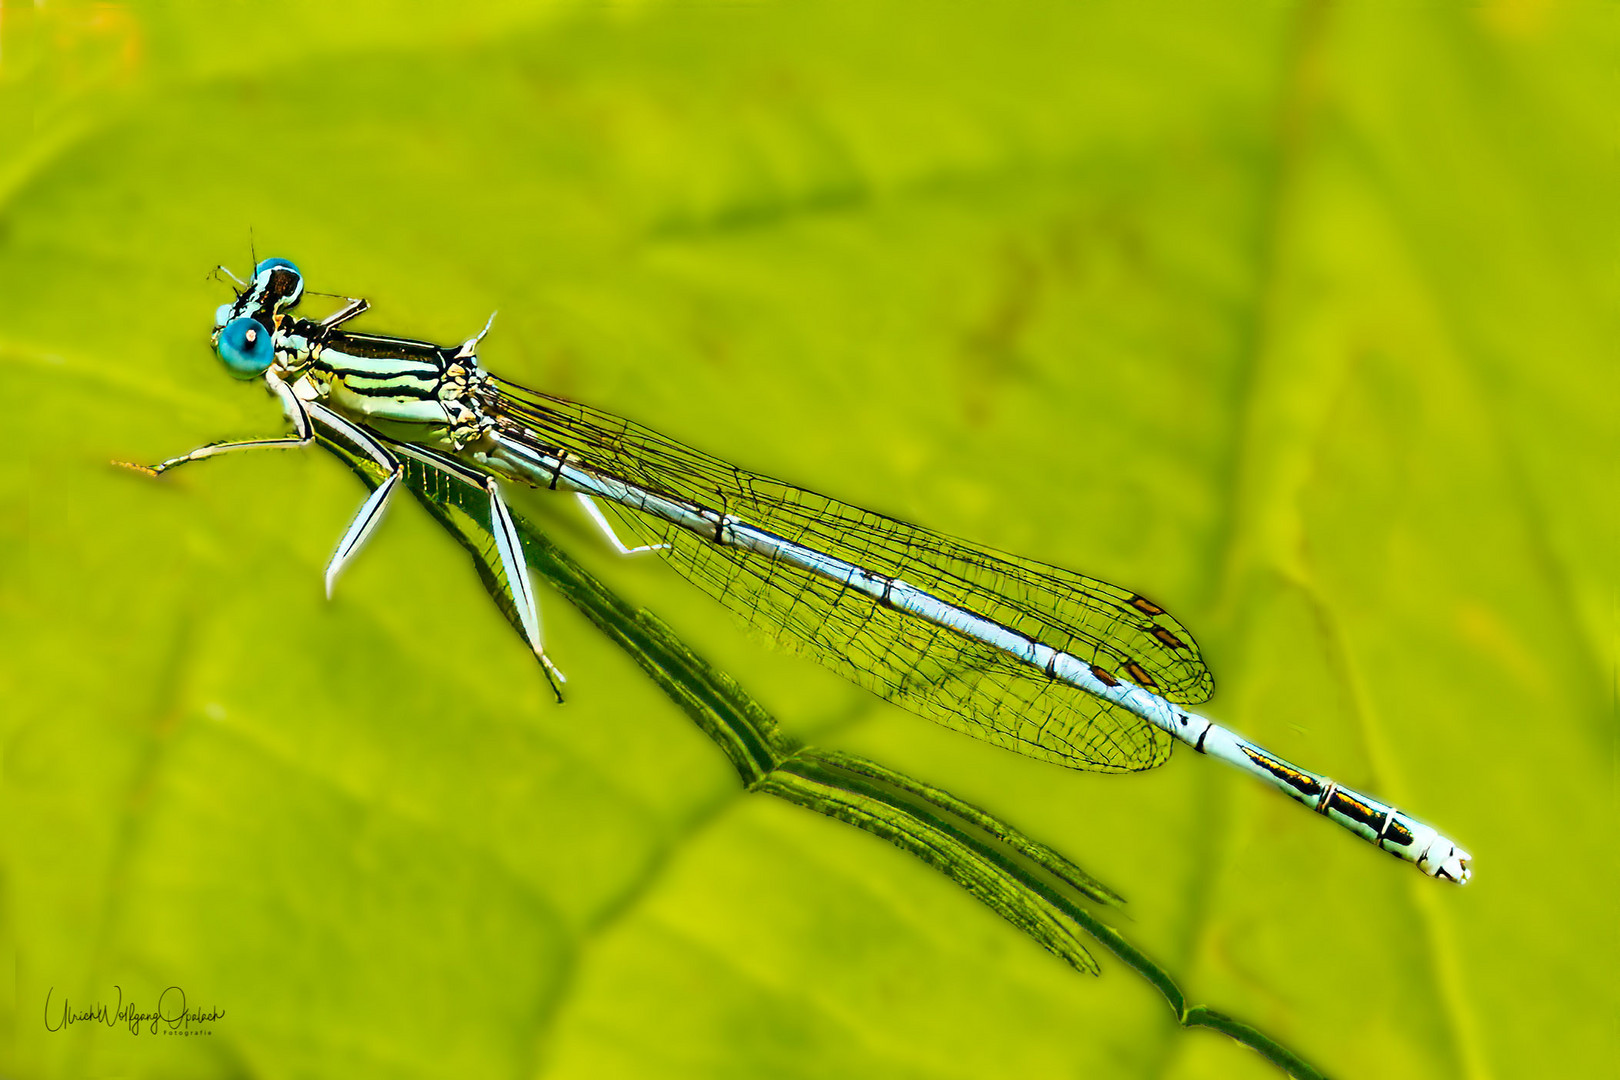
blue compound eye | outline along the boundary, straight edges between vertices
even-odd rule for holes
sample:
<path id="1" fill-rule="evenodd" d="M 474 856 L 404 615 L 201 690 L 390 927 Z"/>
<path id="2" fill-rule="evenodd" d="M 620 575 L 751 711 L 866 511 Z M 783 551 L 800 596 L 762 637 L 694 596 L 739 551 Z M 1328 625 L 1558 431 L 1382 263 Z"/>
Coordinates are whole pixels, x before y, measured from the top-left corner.
<path id="1" fill-rule="evenodd" d="M 261 289 L 266 303 L 272 311 L 279 312 L 296 306 L 301 298 L 303 287 L 302 274 L 294 263 L 284 258 L 268 258 L 258 263 L 254 271 L 255 288 Z"/>
<path id="2" fill-rule="evenodd" d="M 292 273 L 301 277 L 301 273 L 295 264 L 285 258 L 273 257 L 260 261 L 255 268 L 254 276 L 257 277 L 267 270 L 277 267 L 284 267 L 292 271 Z"/>
<path id="3" fill-rule="evenodd" d="M 260 376 L 269 368 L 274 358 L 274 348 L 270 333 L 257 320 L 245 317 L 232 320 L 220 331 L 217 344 L 218 354 L 232 375 L 238 378 L 246 379 Z"/>

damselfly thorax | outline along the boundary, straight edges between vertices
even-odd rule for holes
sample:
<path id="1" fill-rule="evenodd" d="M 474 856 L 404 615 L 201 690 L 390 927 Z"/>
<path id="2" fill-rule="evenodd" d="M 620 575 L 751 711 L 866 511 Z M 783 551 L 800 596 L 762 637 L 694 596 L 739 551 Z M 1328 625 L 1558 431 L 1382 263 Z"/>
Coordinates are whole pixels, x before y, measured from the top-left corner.
<path id="1" fill-rule="evenodd" d="M 477 337 L 451 348 L 420 341 L 349 332 L 316 322 L 280 315 L 275 335 L 276 365 L 285 379 L 306 386 L 316 399 L 365 424 L 390 439 L 456 451 L 494 448 L 486 436 L 495 421 L 479 408 L 472 393 L 486 379 L 476 359 Z"/>

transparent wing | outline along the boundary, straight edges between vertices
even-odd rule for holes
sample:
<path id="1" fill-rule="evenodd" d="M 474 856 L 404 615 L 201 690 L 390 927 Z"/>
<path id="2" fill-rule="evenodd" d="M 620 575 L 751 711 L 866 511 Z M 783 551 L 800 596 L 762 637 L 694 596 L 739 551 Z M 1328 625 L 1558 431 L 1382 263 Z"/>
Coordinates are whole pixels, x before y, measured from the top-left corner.
<path id="1" fill-rule="evenodd" d="M 1187 630 L 1145 597 L 1098 580 L 933 532 L 732 466 L 617 416 L 490 378 L 481 393 L 503 436 L 546 453 L 566 450 L 568 464 L 618 478 L 648 491 L 737 517 L 780 537 L 906 583 L 1093 665 L 1106 677 L 1127 679 L 1180 704 L 1205 701 L 1213 690 L 1212 678 Z M 824 577 L 744 549 L 715 544 L 660 519 L 615 506 L 618 515 L 643 542 L 669 545 L 661 554 L 686 577 L 789 649 L 803 653 L 878 694 L 952 729 L 1035 758 L 1093 771 L 1140 771 L 1168 758 L 1171 737 L 1139 718 L 968 637 L 885 606 Z"/>

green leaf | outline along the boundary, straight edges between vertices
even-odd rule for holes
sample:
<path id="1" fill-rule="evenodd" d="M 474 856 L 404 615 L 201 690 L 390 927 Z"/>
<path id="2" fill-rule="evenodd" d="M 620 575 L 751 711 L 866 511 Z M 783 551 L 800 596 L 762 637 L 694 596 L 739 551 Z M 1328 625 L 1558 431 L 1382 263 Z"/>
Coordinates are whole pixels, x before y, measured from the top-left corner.
<path id="1" fill-rule="evenodd" d="M 1256 1028 L 1204 1006 L 1189 1006 L 1173 977 L 1087 908 L 1085 901 L 1117 905 L 1123 898 L 1062 856 L 986 812 L 946 792 L 862 758 L 795 745 L 781 737 L 774 720 L 729 677 L 707 665 L 650 612 L 633 610 L 524 520 L 517 519 L 526 561 L 639 666 L 726 755 L 747 790 L 769 794 L 873 833 L 940 872 L 1051 953 L 1083 973 L 1099 971 L 1082 935 L 1087 935 L 1139 973 L 1164 996 L 1181 1025 L 1219 1029 L 1301 1080 L 1322 1080 L 1319 1070 Z M 403 480 L 433 516 L 469 553 L 485 587 L 515 632 L 527 643 L 530 635 L 496 539 L 495 507 L 484 487 L 412 457 L 402 457 Z M 375 491 L 391 473 L 374 458 L 375 449 L 314 417 L 318 441 L 343 460 Z M 548 685 L 558 691 L 555 670 L 547 670 Z"/>
<path id="2" fill-rule="evenodd" d="M 107 466 L 282 429 L 273 402 L 222 375 L 206 346 L 216 264 L 286 254 L 322 289 L 371 298 L 370 327 L 452 342 L 502 311 L 482 355 L 501 374 L 621 412 L 710 451 L 854 502 L 1146 590 L 1193 629 L 1217 673 L 1212 715 L 1291 758 L 1391 800 L 1454 835 L 1477 855 L 1474 884 L 1448 890 L 1213 763 L 1184 753 L 1150 775 L 1099 778 L 1026 761 L 919 721 L 747 636 L 658 563 L 610 558 L 572 509 L 537 496 L 520 508 L 590 569 L 747 687 L 794 739 L 861 755 L 955 793 L 1060 850 L 1130 898 L 1128 931 L 1191 995 L 1253 1023 L 1338 1076 L 1492 1077 L 1595 1074 L 1614 1059 L 1612 487 L 1613 185 L 1591 150 L 1609 144 L 1615 26 L 1596 5 L 1503 2 L 1454 8 L 825 4 L 556 6 L 105 5 L 8 6 L 0 23 L 0 377 L 14 438 L 0 477 L 1 924 L 16 963 L 0 1057 L 7 1075 L 1269 1076 L 1274 1069 L 1229 1041 L 1179 1033 L 1157 995 L 1111 960 L 1083 979 L 948 881 L 872 837 L 741 790 L 726 759 L 625 656 L 553 594 L 542 595 L 547 634 L 573 695 L 559 710 L 455 543 L 418 507 L 400 505 L 326 604 L 319 571 L 364 489 L 325 453 L 247 455 L 153 481 Z M 152 1003 L 169 984 L 227 1015 L 189 1039 L 42 1023 L 46 1001 Z"/>

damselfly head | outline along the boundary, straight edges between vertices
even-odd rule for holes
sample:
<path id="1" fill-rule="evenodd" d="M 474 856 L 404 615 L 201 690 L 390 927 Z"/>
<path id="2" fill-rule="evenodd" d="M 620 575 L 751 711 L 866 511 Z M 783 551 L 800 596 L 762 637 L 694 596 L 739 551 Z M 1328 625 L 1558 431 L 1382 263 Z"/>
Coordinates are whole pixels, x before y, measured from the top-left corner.
<path id="1" fill-rule="evenodd" d="M 218 354 L 230 373 L 237 378 L 248 379 L 259 377 L 267 371 L 274 359 L 275 354 L 272 335 L 266 327 L 256 319 L 244 316 L 232 319 L 216 333 L 216 346 Z"/>
<path id="2" fill-rule="evenodd" d="M 237 297 L 232 303 L 220 306 L 216 311 L 214 321 L 216 346 L 219 331 L 233 320 L 244 317 L 255 318 L 268 327 L 274 327 L 279 316 L 297 305 L 304 292 L 303 278 L 297 267 L 287 259 L 271 258 L 259 262 L 255 267 L 251 283 L 237 293 Z"/>

